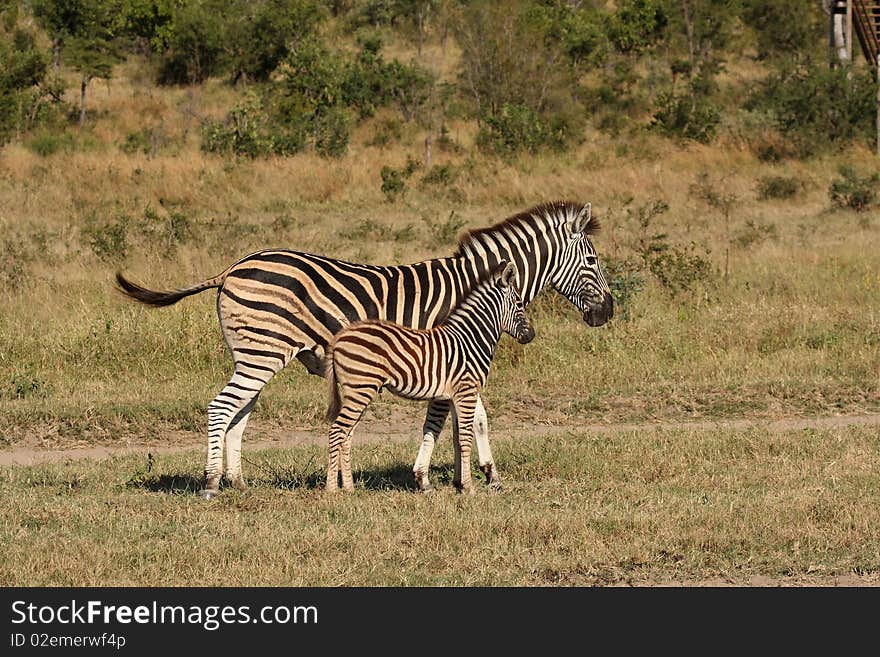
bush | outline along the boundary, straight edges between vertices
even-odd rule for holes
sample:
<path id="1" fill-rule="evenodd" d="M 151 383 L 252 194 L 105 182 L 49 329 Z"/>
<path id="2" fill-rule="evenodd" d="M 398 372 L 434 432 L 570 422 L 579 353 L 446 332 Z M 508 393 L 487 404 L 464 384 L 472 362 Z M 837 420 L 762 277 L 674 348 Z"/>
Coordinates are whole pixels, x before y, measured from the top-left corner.
<path id="1" fill-rule="evenodd" d="M 163 30 L 161 41 L 163 52 L 158 73 L 158 83 L 163 84 L 191 84 L 201 82 L 223 70 L 223 49 L 226 38 L 225 3 L 218 0 L 210 0 L 206 2 L 185 2 L 175 6 L 172 20 Z"/>
<path id="2" fill-rule="evenodd" d="M 841 166 L 839 170 L 840 178 L 833 180 L 829 188 L 829 195 L 833 205 L 840 208 L 846 208 L 861 212 L 877 206 L 877 186 L 880 181 L 880 173 L 875 173 L 861 178 L 851 167 Z"/>
<path id="3" fill-rule="evenodd" d="M 776 224 L 772 223 L 767 224 L 755 222 L 754 220 L 749 219 L 741 230 L 740 229 L 731 241 L 740 248 L 744 249 L 761 242 L 768 238 L 774 240 L 778 239 L 778 232 Z"/>
<path id="4" fill-rule="evenodd" d="M 479 131 L 477 137 L 477 144 L 483 151 L 498 154 L 509 154 L 524 150 L 532 153 L 536 152 L 549 141 L 547 129 L 539 114 L 525 106 L 513 104 L 504 104 L 499 113 L 485 118 L 485 124 Z"/>
<path id="5" fill-rule="evenodd" d="M 203 128 L 202 149 L 207 152 L 244 156 L 252 158 L 269 155 L 290 155 L 302 150 L 306 143 L 305 126 L 297 124 L 283 125 L 272 123 L 264 110 L 261 98 L 253 94 L 248 96 L 233 108 L 223 122 L 207 122 Z"/>
<path id="6" fill-rule="evenodd" d="M 116 220 L 103 224 L 96 224 L 90 221 L 82 232 L 82 239 L 99 259 L 111 262 L 118 262 L 126 257 L 129 249 L 128 236 L 128 217 L 120 216 Z"/>
<path id="7" fill-rule="evenodd" d="M 62 105 L 63 83 L 58 79 L 51 79 L 47 76 L 48 60 L 31 33 L 18 29 L 13 30 L 10 35 L 4 34 L 0 26 L 0 94 L 0 147 L 17 134 L 27 133 L 35 126 L 60 113 L 58 107 Z"/>
<path id="8" fill-rule="evenodd" d="M 709 281 L 713 274 L 713 270 L 710 262 L 696 253 L 696 245 L 692 243 L 686 247 L 682 248 L 666 244 L 664 240 L 655 242 L 655 249 L 647 256 L 646 260 L 649 270 L 661 284 L 673 295 L 690 290 L 696 283 Z"/>
<path id="9" fill-rule="evenodd" d="M 631 317 L 632 303 L 638 293 L 642 291 L 645 283 L 645 279 L 638 262 L 630 260 L 619 260 L 609 259 L 603 267 L 615 304 L 615 316 L 624 321 L 628 321 Z"/>
<path id="10" fill-rule="evenodd" d="M 73 135 L 66 133 L 39 132 L 25 142 L 25 146 L 31 151 L 38 155 L 45 157 L 49 156 L 61 151 L 69 152 L 75 149 L 76 141 Z"/>
<path id="11" fill-rule="evenodd" d="M 380 176 L 382 180 L 381 190 L 389 203 L 395 201 L 405 190 L 406 182 L 418 168 L 418 164 L 415 160 L 408 158 L 406 165 L 400 169 L 396 169 L 389 166 L 383 166 L 380 172 Z"/>
<path id="12" fill-rule="evenodd" d="M 446 219 L 442 221 L 433 219 L 427 215 L 423 215 L 421 218 L 427 229 L 428 233 L 426 243 L 429 247 L 436 248 L 444 245 L 448 246 L 454 243 L 460 231 L 465 226 L 465 221 L 456 215 L 453 209 Z"/>
<path id="13" fill-rule="evenodd" d="M 458 176 L 458 172 L 452 163 L 448 163 L 443 165 L 434 165 L 422 178 L 420 182 L 420 186 L 431 186 L 446 187 L 455 182 Z"/>
<path id="14" fill-rule="evenodd" d="M 348 150 L 350 123 L 347 110 L 335 107 L 325 113 L 316 117 L 314 123 L 314 129 L 315 149 L 318 154 L 329 157 L 341 157 Z"/>
<path id="15" fill-rule="evenodd" d="M 659 40 L 662 36 L 668 21 L 662 0 L 627 0 L 618 4 L 618 9 L 609 16 L 606 30 L 612 43 L 617 50 L 624 53 L 637 52 L 644 50 Z"/>
<path id="16" fill-rule="evenodd" d="M 772 74 L 749 101 L 750 105 L 767 111 L 780 132 L 791 141 L 796 156 L 807 157 L 855 139 L 866 140 L 872 138 L 875 127 L 876 109 L 875 105 L 876 85 L 870 73 L 854 67 L 839 67 L 833 70 L 824 65 L 804 65 Z"/>
<path id="17" fill-rule="evenodd" d="M 671 92 L 665 92 L 658 95 L 657 108 L 653 117 L 652 126 L 668 136 L 689 139 L 702 143 L 708 143 L 714 139 L 720 120 L 720 114 L 717 108 L 705 97 L 694 93 L 678 95 Z"/>
<path id="18" fill-rule="evenodd" d="M 541 5 L 555 3 L 486 2 L 467 2 L 452 25 L 457 42 L 461 48 L 460 73 L 460 87 L 467 91 L 473 102 L 475 115 L 497 118 L 504 106 L 528 108 L 532 112 L 540 113 L 545 110 L 547 89 L 571 89 L 574 85 L 572 68 L 559 63 L 568 56 L 559 33 L 558 24 Z"/>
<path id="19" fill-rule="evenodd" d="M 802 182 L 795 177 L 779 176 L 764 176 L 758 180 L 757 188 L 758 198 L 762 200 L 775 199 L 788 199 L 792 198 L 798 194 L 802 187 Z"/>

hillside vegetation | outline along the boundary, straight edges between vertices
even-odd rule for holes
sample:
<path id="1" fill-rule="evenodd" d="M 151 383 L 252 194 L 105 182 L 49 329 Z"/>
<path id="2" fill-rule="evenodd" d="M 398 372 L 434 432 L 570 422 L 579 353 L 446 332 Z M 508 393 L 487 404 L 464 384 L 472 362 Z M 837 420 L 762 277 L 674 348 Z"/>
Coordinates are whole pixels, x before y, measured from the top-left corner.
<path id="1" fill-rule="evenodd" d="M 69 445 L 162 439 L 171 432 L 203 433 L 206 405 L 228 378 L 229 359 L 217 327 L 211 293 L 162 311 L 144 309 L 114 293 L 112 279 L 117 268 L 154 287 L 173 288 L 214 274 L 251 250 L 281 246 L 374 264 L 410 261 L 451 253 L 459 234 L 557 197 L 591 202 L 605 228 L 594 240 L 617 299 L 617 317 L 601 329 L 589 329 L 562 297 L 546 291 L 531 308 L 539 338 L 525 349 L 504 339 L 485 395 L 492 422 L 577 423 L 708 417 L 854 413 L 880 409 L 880 277 L 870 74 L 865 66 L 829 70 L 820 2 L 794 12 L 789 2 L 629 0 L 615 3 L 519 2 L 502 11 L 496 3 L 274 0 L 262 2 L 78 0 L 62 15 L 56 2 L 2 4 L 0 151 L 0 278 L 5 296 L 0 321 L 0 439 L 7 444 Z M 259 401 L 248 436 L 321 425 L 326 388 L 296 365 L 275 378 Z M 417 431 L 418 409 L 385 399 L 369 412 L 381 415 L 399 407 Z"/>

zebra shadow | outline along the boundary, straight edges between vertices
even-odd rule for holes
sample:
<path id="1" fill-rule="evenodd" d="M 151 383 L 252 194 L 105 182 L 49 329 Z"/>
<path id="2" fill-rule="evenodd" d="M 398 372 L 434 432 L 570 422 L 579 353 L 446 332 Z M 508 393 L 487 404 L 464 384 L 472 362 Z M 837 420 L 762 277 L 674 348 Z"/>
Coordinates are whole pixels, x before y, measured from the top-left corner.
<path id="1" fill-rule="evenodd" d="M 204 486 L 204 477 L 185 473 L 162 474 L 154 473 L 137 473 L 126 482 L 126 487 L 132 489 L 139 489 L 151 492 L 177 494 L 198 493 Z"/>
<path id="2" fill-rule="evenodd" d="M 405 463 L 379 467 L 354 469 L 352 474 L 356 487 L 372 491 L 408 491 L 415 492 L 419 490 L 414 478 L 411 466 Z M 316 470 L 307 474 L 295 473 L 287 473 L 288 476 L 273 477 L 260 483 L 268 487 L 287 490 L 304 489 L 323 490 L 326 485 L 326 472 Z M 440 485 L 452 485 L 453 469 L 451 465 L 431 467 L 429 475 L 433 483 Z"/>
<path id="3" fill-rule="evenodd" d="M 418 487 L 414 480 L 411 466 L 403 463 L 394 465 L 374 468 L 362 468 L 354 470 L 353 475 L 356 486 L 373 491 L 405 491 L 418 492 Z M 140 472 L 133 475 L 126 483 L 126 488 L 143 490 L 155 493 L 178 494 L 196 494 L 204 488 L 204 476 L 187 473 L 144 473 Z M 315 470 L 307 473 L 290 471 L 282 472 L 274 472 L 269 476 L 260 477 L 249 482 L 252 487 L 282 490 L 323 490 L 326 484 L 326 472 Z M 453 476 L 453 465 L 431 466 L 429 477 L 433 484 L 441 486 L 451 485 Z M 221 490 L 232 488 L 224 478 L 221 482 Z"/>
<path id="4" fill-rule="evenodd" d="M 411 468 L 405 464 L 378 468 L 364 468 L 354 469 L 352 473 L 356 487 L 377 491 L 402 490 L 417 490 Z M 287 490 L 303 489 L 322 490 L 326 487 L 326 471 L 316 470 L 306 474 L 293 472 L 279 473 L 262 479 L 259 484 L 268 488 Z"/>
<path id="5" fill-rule="evenodd" d="M 374 468 L 362 468 L 354 471 L 353 475 L 356 486 L 363 486 L 365 490 L 386 491 L 394 490 L 415 492 L 419 490 L 413 475 L 412 466 L 402 463 L 389 466 Z M 446 465 L 432 466 L 429 471 L 429 478 L 434 485 L 444 486 L 452 484 L 453 474 L 453 465 Z"/>

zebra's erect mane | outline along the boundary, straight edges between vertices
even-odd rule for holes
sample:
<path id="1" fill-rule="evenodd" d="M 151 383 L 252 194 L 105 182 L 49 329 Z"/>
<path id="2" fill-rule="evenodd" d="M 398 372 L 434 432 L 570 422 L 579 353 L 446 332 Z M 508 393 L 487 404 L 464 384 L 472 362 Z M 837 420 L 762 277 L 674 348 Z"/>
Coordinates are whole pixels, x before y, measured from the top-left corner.
<path id="1" fill-rule="evenodd" d="M 491 226 L 467 231 L 460 237 L 458 247 L 454 255 L 459 256 L 463 255 L 465 248 L 476 241 L 479 236 L 486 234 L 504 231 L 507 227 L 520 224 L 537 217 L 549 222 L 553 222 L 557 225 L 576 217 L 586 208 L 585 204 L 572 201 L 551 201 L 539 205 L 505 219 Z M 588 236 L 596 233 L 601 229 L 595 213 L 591 213 L 591 218 L 584 231 Z"/>

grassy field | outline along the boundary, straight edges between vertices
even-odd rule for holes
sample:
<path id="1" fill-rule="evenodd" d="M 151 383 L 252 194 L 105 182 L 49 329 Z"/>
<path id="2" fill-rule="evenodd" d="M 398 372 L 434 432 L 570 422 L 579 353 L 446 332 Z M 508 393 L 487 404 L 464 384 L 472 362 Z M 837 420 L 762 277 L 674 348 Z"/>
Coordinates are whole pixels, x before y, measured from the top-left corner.
<path id="1" fill-rule="evenodd" d="M 349 154 L 335 161 L 304 153 L 287 159 L 225 160 L 199 152 L 197 115 L 218 117 L 231 102 L 227 85 L 157 90 L 125 66 L 111 84 L 95 83 L 92 126 L 51 154 L 32 140 L 0 150 L 0 444 L 4 450 L 180 443 L 193 446 L 191 454 L 159 457 L 147 473 L 145 455 L 0 470 L 0 584 L 574 584 L 722 579 L 746 584 L 753 576 L 796 580 L 847 575 L 871 580 L 878 571 L 878 441 L 871 427 L 792 431 L 679 429 L 590 435 L 583 425 L 856 414 L 880 411 L 880 226 L 875 213 L 833 207 L 827 190 L 843 163 L 871 172 L 880 162 L 861 147 L 803 162 L 762 163 L 727 132 L 712 146 L 680 145 L 644 132 L 615 139 L 591 130 L 574 150 L 503 161 L 479 157 L 467 126 L 449 125 L 458 148 L 434 153 L 451 173 L 439 183 L 412 182 L 401 200 L 385 200 L 378 169 L 421 156 L 421 137 L 415 127 L 388 148 L 366 145 L 382 115 L 355 133 Z M 589 329 L 563 298 L 548 290 L 529 308 L 539 337 L 525 349 L 504 338 L 484 396 L 507 490 L 463 500 L 446 489 L 424 499 L 405 489 L 416 443 L 355 446 L 361 489 L 355 496 L 324 499 L 313 488 L 323 466 L 323 447 L 249 453 L 247 444 L 289 430 L 322 428 L 326 386 L 297 366 L 279 375 L 262 394 L 245 439 L 245 468 L 255 487 L 249 498 L 230 491 L 208 506 L 183 491 L 199 484 L 206 405 L 228 379 L 229 365 L 209 293 L 158 312 L 133 305 L 112 290 L 117 268 L 154 287 L 172 287 L 208 277 L 254 249 L 281 246 L 376 264 L 416 260 L 451 253 L 460 230 L 484 226 L 556 197 L 591 202 L 605 229 L 594 241 L 619 296 L 618 317 L 600 329 Z M 166 140 L 155 156 L 123 151 L 126 133 L 161 123 Z M 794 180 L 790 198 L 774 198 L 761 191 L 771 175 Z M 401 402 L 385 398 L 368 411 L 372 420 L 400 417 Z M 436 480 L 450 479 L 447 440 L 438 448 Z M 534 439 L 501 439 L 512 425 L 534 427 Z M 649 261 L 659 247 L 673 257 L 655 271 Z M 569 427 L 570 435 L 542 437 L 545 425 Z M 399 430 L 416 434 L 416 410 Z"/>
<path id="2" fill-rule="evenodd" d="M 835 577 L 876 584 L 880 555 L 880 441 L 876 427 L 847 427 L 821 430 L 656 430 L 598 435 L 580 431 L 521 440 L 495 440 L 498 462 L 506 476 L 506 490 L 496 495 L 481 487 L 473 498 L 456 495 L 451 487 L 451 451 L 447 440 L 438 449 L 435 495 L 421 496 L 410 490 L 408 466 L 415 444 L 354 443 L 356 493 L 330 496 L 320 494 L 324 446 L 269 450 L 250 453 L 253 489 L 247 497 L 230 490 L 208 505 L 190 494 L 199 484 L 200 451 L 146 460 L 146 453 L 107 460 L 7 469 L 0 472 L 0 489 L 8 502 L 0 507 L 0 580 L 3 584 L 62 585 L 570 585 L 670 583 L 835 583 Z"/>

